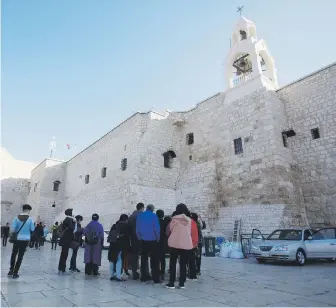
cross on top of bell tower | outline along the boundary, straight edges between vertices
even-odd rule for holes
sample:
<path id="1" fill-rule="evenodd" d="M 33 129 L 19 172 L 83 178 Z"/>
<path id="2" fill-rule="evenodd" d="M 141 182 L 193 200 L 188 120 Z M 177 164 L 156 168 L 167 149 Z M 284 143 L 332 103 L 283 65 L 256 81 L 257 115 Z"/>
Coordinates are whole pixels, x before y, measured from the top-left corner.
<path id="1" fill-rule="evenodd" d="M 237 8 L 237 12 L 241 13 L 240 14 L 240 16 L 241 16 L 244 9 L 244 6 L 238 6 Z"/>

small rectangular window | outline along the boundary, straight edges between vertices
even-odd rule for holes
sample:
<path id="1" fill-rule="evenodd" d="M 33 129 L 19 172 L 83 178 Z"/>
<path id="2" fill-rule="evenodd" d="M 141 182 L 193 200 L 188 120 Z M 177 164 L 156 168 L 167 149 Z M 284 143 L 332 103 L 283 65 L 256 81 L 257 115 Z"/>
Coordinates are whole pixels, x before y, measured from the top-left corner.
<path id="1" fill-rule="evenodd" d="M 89 175 L 86 175 L 85 178 L 85 184 L 88 184 L 89 182 Z"/>
<path id="2" fill-rule="evenodd" d="M 101 170 L 101 177 L 104 178 L 106 177 L 107 172 L 107 168 L 105 167 L 104 166 Z"/>
<path id="3" fill-rule="evenodd" d="M 313 128 L 315 129 L 311 129 L 312 138 L 313 140 L 321 138 L 320 137 L 320 135 L 319 128 Z"/>
<path id="4" fill-rule="evenodd" d="M 243 152 L 242 139 L 240 138 L 238 138 L 234 140 L 234 143 L 235 155 L 242 154 Z"/>
<path id="5" fill-rule="evenodd" d="M 191 162 L 192 159 L 192 155 L 189 155 L 189 159 Z"/>
<path id="6" fill-rule="evenodd" d="M 125 158 L 121 160 L 121 170 L 124 171 L 127 169 L 127 158 Z"/>
<path id="7" fill-rule="evenodd" d="M 38 183 L 35 183 L 34 188 L 34 192 L 38 191 L 37 190 Z"/>
<path id="8" fill-rule="evenodd" d="M 186 136 L 186 141 L 187 145 L 195 144 L 194 143 L 194 134 L 192 133 L 188 133 Z"/>
<path id="9" fill-rule="evenodd" d="M 31 189 L 31 182 L 28 182 L 28 195 L 30 193 Z"/>
<path id="10" fill-rule="evenodd" d="M 284 147 L 288 148 L 288 138 L 286 133 L 282 133 L 282 138 Z"/>
<path id="11" fill-rule="evenodd" d="M 55 181 L 53 184 L 53 191 L 59 191 L 59 187 L 60 183 L 59 181 Z"/>

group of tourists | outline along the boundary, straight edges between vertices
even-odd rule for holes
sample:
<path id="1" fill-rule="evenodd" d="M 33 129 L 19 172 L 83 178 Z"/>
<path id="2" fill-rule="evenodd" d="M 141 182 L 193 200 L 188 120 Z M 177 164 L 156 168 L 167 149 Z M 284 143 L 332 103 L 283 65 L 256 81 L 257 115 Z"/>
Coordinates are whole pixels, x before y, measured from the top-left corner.
<path id="1" fill-rule="evenodd" d="M 191 213 L 185 204 L 178 204 L 173 214 L 166 216 L 163 210 L 154 211 L 154 205 L 149 205 L 145 208 L 144 203 L 138 203 L 132 215 L 122 214 L 117 222 L 112 225 L 107 240 L 109 244 L 108 259 L 110 266 L 110 280 L 120 282 L 124 281 L 122 274 L 129 275 L 129 266 L 132 272 L 132 278 L 144 282 L 151 280 L 156 284 L 161 283 L 165 280 L 166 266 L 166 256 L 169 256 L 169 280 L 166 288 L 175 288 L 176 272 L 177 261 L 179 261 L 180 272 L 179 277 L 179 288 L 184 288 L 187 278 L 195 281 L 200 274 L 203 238 L 202 231 L 207 226 L 196 213 Z M 66 265 L 70 249 L 72 253 L 69 270 L 73 272 L 80 272 L 76 265 L 77 253 L 84 237 L 85 247 L 84 252 L 85 274 L 95 276 L 99 275 L 104 239 L 104 228 L 100 222 L 98 214 L 93 214 L 92 219 L 84 229 L 82 225 L 83 217 L 79 215 L 73 216 L 73 209 L 67 209 L 65 213 L 66 217 L 60 224 L 56 223 L 52 228 L 51 249 L 56 249 L 57 243 L 61 248 L 58 270 L 60 275 L 67 274 Z M 32 235 L 43 226 L 39 224 L 36 226 L 29 214 L 32 209 L 30 205 L 24 204 L 22 213 L 12 221 L 12 228 L 13 247 L 8 275 L 17 278 L 21 263 L 28 244 L 32 241 L 36 246 L 36 241 Z"/>

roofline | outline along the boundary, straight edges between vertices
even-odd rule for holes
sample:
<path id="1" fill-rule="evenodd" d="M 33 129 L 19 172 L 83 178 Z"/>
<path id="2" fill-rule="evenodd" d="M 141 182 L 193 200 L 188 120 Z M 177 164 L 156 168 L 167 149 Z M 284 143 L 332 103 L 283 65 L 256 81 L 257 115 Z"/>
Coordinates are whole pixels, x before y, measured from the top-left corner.
<path id="1" fill-rule="evenodd" d="M 52 158 L 46 158 L 44 159 L 35 167 L 30 171 L 32 172 L 36 169 L 43 163 L 48 160 L 57 161 L 59 162 L 66 163 L 66 161 Z"/>
<path id="2" fill-rule="evenodd" d="M 282 90 L 287 87 L 291 86 L 304 80 L 316 74 L 320 73 L 320 72 L 328 69 L 336 65 L 336 62 L 334 62 L 322 68 L 300 78 L 295 81 L 290 83 L 283 86 L 274 92 L 277 92 Z"/>
<path id="3" fill-rule="evenodd" d="M 145 113 L 140 112 L 136 112 L 132 115 L 126 119 L 118 125 L 109 131 L 97 140 L 88 146 L 80 152 L 66 162 L 68 163 L 76 157 L 98 142 L 104 138 L 106 136 L 126 122 L 132 118 L 139 114 L 142 115 L 150 114 L 148 113 L 153 111 L 148 111 L 150 112 L 143 112 Z"/>
<path id="4" fill-rule="evenodd" d="M 1 150 L 5 151 L 9 156 L 18 162 L 28 163 L 32 164 L 36 164 L 38 163 L 22 160 L 16 159 L 6 148 L 1 146 Z"/>

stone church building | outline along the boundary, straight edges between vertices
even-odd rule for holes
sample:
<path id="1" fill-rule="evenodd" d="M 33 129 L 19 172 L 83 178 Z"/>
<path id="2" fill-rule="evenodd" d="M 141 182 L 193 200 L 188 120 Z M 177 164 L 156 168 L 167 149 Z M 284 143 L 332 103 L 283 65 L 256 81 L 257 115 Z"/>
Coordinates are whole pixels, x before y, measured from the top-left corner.
<path id="1" fill-rule="evenodd" d="M 94 212 L 98 212 L 105 229 L 109 229 L 121 213 L 131 213 L 138 202 L 150 203 L 170 214 L 181 201 L 205 219 L 211 230 L 228 236 L 232 235 L 234 220 L 241 220 L 242 233 L 250 232 L 255 227 L 266 233 L 278 227 L 299 226 L 318 226 L 336 224 L 336 67 L 335 63 L 279 89 L 275 64 L 263 39 L 258 39 L 255 24 L 242 16 L 233 30 L 232 45 L 225 61 L 225 73 L 226 91 L 218 93 L 184 112 L 173 112 L 167 111 L 163 114 L 152 111 L 145 113 L 138 112 L 119 125 L 67 162 L 50 159 L 45 160 L 32 170 L 26 201 L 34 207 L 34 216 L 50 225 L 67 208 L 72 207 L 88 221 Z"/>

